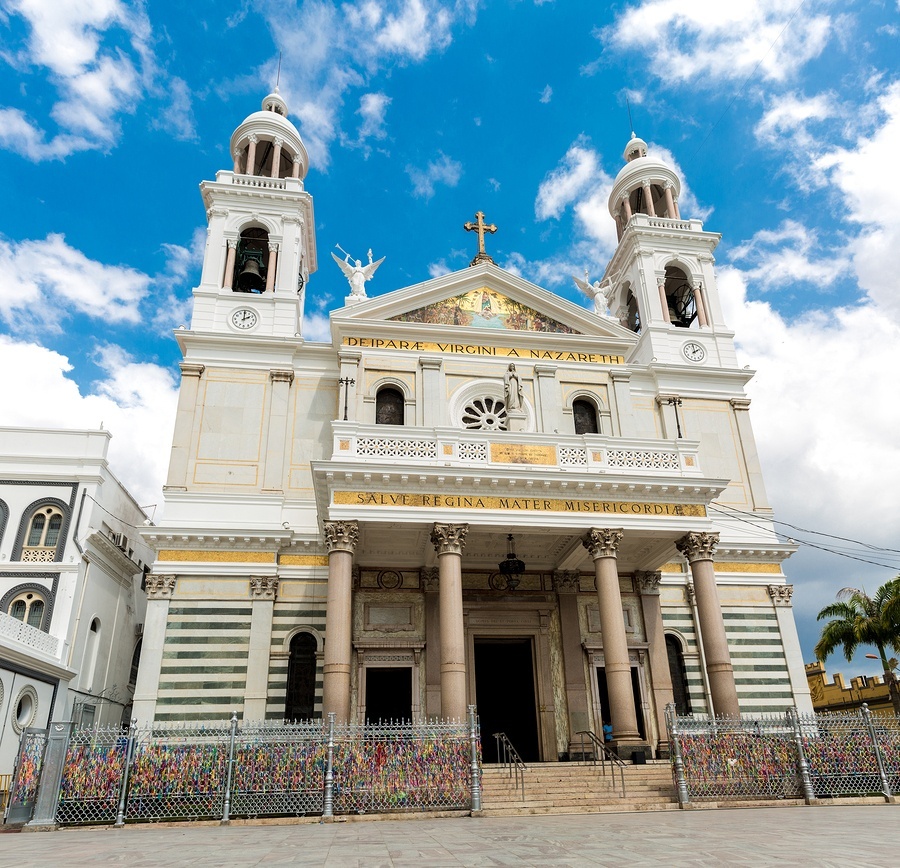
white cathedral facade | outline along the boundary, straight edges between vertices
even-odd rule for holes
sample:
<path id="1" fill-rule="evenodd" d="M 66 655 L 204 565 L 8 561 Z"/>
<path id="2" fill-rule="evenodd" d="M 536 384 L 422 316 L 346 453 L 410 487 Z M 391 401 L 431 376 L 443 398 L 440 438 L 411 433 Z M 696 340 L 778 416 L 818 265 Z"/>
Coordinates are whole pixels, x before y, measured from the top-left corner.
<path id="1" fill-rule="evenodd" d="M 678 211 L 679 178 L 633 137 L 608 204 L 620 241 L 601 283 L 581 286 L 597 298 L 589 311 L 498 267 L 483 249 L 483 215 L 478 214 L 479 253 L 469 268 L 368 299 L 366 266 L 344 263 L 353 288 L 345 307 L 331 313 L 331 344 L 303 337 L 304 295 L 317 263 L 312 196 L 304 189 L 309 156 L 277 92 L 239 126 L 230 141 L 235 165 L 200 186 L 210 226 L 191 327 L 175 332 L 184 357 L 163 522 L 143 533 L 158 552 L 147 585 L 149 598 L 134 709 L 138 721 L 219 720 L 303 719 L 334 712 L 338 720 L 460 718 L 476 704 L 488 762 L 495 732 L 504 732 L 525 760 L 562 760 L 576 752 L 582 731 L 609 732 L 619 753 L 667 754 L 665 707 L 672 702 L 681 713 L 752 714 L 812 709 L 782 562 L 793 552 L 774 532 L 743 389 L 752 373 L 739 366 L 719 301 L 713 254 L 720 237 Z"/>

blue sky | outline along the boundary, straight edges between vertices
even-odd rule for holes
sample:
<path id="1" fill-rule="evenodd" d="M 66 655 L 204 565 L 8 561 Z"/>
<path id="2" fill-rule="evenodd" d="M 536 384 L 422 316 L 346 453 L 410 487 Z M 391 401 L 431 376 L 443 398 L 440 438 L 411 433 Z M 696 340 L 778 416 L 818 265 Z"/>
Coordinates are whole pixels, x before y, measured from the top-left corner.
<path id="1" fill-rule="evenodd" d="M 206 222 L 196 184 L 230 165 L 229 134 L 272 87 L 281 52 L 281 90 L 311 155 L 307 187 L 315 199 L 320 269 L 307 288 L 307 325 L 325 338 L 327 311 L 342 304 L 347 284 L 327 254 L 338 243 L 356 256 L 388 257 L 366 292 L 377 295 L 468 264 L 475 241 L 460 228 L 480 208 L 500 229 L 487 243 L 497 263 L 587 307 L 568 275 L 599 277 L 616 241 L 605 203 L 630 132 L 625 96 L 629 97 L 635 130 L 685 178 L 680 210 L 724 235 L 717 254 L 721 297 L 744 363 L 759 371 L 748 392 L 768 485 L 779 518 L 800 528 L 863 541 L 871 548 L 785 528 L 794 537 L 878 563 L 851 560 L 805 545 L 787 567 L 806 659 L 817 633 L 813 614 L 842 586 L 863 584 L 870 590 L 900 572 L 900 403 L 897 398 L 900 297 L 895 260 L 900 240 L 895 171 L 900 152 L 900 11 L 897 0 L 710 2 L 703 0 L 636 0 L 613 5 L 557 0 L 370 0 L 363 2 L 128 3 L 123 0 L 0 0 L 0 392 L 8 424 L 105 426 L 113 432 L 112 467 L 145 503 L 159 503 L 178 381 L 172 328 L 189 320 L 190 289 L 197 278 Z M 835 657 L 828 669 L 852 669 Z M 862 660 L 852 671 L 875 671 Z"/>

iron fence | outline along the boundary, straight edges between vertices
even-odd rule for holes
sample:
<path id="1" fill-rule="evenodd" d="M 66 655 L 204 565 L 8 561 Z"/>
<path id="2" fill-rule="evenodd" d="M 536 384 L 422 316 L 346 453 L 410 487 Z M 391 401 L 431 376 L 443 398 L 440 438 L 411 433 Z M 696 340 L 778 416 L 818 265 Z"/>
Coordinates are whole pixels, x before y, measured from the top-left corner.
<path id="1" fill-rule="evenodd" d="M 480 760 L 478 726 L 473 707 L 466 722 L 436 720 L 414 724 L 402 722 L 371 726 L 335 725 L 334 719 L 291 723 L 239 724 L 235 714 L 229 723 L 205 726 L 106 728 L 77 728 L 57 745 L 59 797 L 48 817 L 32 817 L 34 823 L 53 821 L 62 825 L 206 819 L 229 820 L 232 816 L 249 817 L 462 809 L 480 810 Z M 40 734 L 22 747 L 20 797 L 34 806 L 47 735 Z"/>
<path id="2" fill-rule="evenodd" d="M 47 743 L 47 730 L 27 728 L 22 731 L 9 794 L 5 821 L 12 823 L 23 822 L 30 818 L 36 801 L 45 750 Z"/>
<path id="3" fill-rule="evenodd" d="M 900 720 L 892 716 L 873 716 L 865 704 L 857 713 L 800 715 L 792 708 L 786 714 L 747 718 L 676 717 L 673 706 L 667 709 L 668 732 L 672 748 L 673 773 L 679 801 L 736 801 L 754 799 L 803 799 L 809 802 L 826 797 L 879 795 L 889 799 L 900 790 Z"/>

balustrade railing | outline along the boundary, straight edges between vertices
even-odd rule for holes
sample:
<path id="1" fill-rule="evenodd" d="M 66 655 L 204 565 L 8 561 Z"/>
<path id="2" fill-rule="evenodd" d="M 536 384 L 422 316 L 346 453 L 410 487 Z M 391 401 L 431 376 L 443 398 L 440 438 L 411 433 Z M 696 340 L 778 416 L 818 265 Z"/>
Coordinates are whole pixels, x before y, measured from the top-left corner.
<path id="1" fill-rule="evenodd" d="M 53 657 L 57 656 L 59 645 L 59 640 L 45 632 L 5 613 L 0 612 L 0 637 L 12 640 Z"/>

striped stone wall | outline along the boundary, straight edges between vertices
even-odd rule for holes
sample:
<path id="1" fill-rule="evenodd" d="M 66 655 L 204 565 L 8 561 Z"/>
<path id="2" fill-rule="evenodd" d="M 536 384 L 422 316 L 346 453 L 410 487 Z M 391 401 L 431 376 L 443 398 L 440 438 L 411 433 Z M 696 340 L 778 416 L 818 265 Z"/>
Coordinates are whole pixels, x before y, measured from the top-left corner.
<path id="1" fill-rule="evenodd" d="M 699 714 L 704 714 L 708 713 L 698 645 L 691 610 L 685 607 L 664 607 L 662 611 L 663 627 L 668 632 L 675 632 L 684 642 L 684 649 L 685 666 L 692 713 Z"/>
<path id="2" fill-rule="evenodd" d="M 723 608 L 723 615 L 735 677 L 742 714 L 781 712 L 794 704 L 782 639 L 774 608 L 747 607 Z"/>
<path id="3" fill-rule="evenodd" d="M 160 676 L 155 719 L 160 722 L 204 720 L 213 721 L 228 720 L 234 710 L 242 716 L 245 691 L 251 610 L 250 601 L 203 601 L 173 600 L 169 610 Z"/>
<path id="4" fill-rule="evenodd" d="M 266 720 L 280 720 L 284 718 L 289 658 L 289 638 L 298 630 L 307 629 L 321 640 L 318 651 L 315 690 L 315 717 L 322 716 L 322 658 L 321 638 L 325 636 L 325 604 L 306 601 L 288 600 L 283 602 L 276 601 L 274 608 L 266 712 Z"/>

